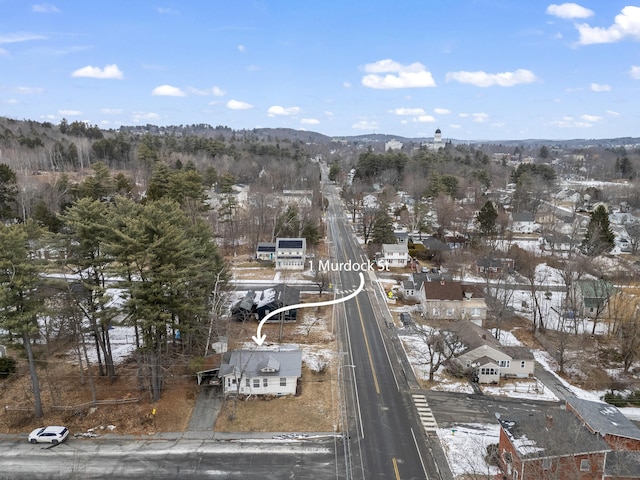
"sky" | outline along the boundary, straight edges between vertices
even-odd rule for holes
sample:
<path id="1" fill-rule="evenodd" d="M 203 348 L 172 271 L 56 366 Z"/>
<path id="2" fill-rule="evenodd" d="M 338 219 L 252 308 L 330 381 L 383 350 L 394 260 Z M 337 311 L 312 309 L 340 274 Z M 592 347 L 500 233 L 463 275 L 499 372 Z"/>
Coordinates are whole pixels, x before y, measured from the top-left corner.
<path id="1" fill-rule="evenodd" d="M 578 3 L 502 0 L 325 0 L 313 2 L 285 0 L 193 0 L 189 1 L 57 0 L 46 1 L 0 0 L 0 116 L 58 123 L 62 120 L 81 121 L 107 129 L 127 125 L 183 125 L 203 123 L 235 129 L 288 128 L 313 131 L 334 137 L 378 133 L 409 137 L 431 137 L 439 127 L 444 139 L 475 140 L 607 138 L 640 135 L 640 2 L 609 0 L 586 0 Z"/>

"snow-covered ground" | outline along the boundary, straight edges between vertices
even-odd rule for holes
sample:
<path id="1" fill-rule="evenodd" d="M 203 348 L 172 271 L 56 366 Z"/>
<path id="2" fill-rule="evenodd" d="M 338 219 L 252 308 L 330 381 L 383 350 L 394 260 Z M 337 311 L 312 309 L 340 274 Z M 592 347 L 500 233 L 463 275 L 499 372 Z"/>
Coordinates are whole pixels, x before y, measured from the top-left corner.
<path id="1" fill-rule="evenodd" d="M 488 445 L 499 443 L 499 426 L 497 422 L 488 424 L 455 424 L 448 428 L 438 428 L 437 434 L 448 459 L 449 465 L 454 476 L 466 474 L 493 475 L 498 473 L 495 468 L 487 464 L 485 460 Z M 481 386 L 486 395 L 549 401 L 558 401 L 557 396 L 536 379 L 509 381 L 497 386 Z M 401 328 L 398 333 L 416 375 L 420 378 L 427 379 L 429 370 L 425 357 L 426 351 L 424 340 L 411 329 Z M 570 384 L 555 373 L 559 367 L 547 352 L 535 349 L 533 353 L 535 358 L 543 368 L 555 376 L 558 381 L 580 398 L 601 402 L 606 391 L 588 391 Z M 435 390 L 468 394 L 474 392 L 468 381 L 462 379 L 455 379 L 445 374 L 441 367 L 434 375 L 435 384 L 430 389 Z M 511 331 L 501 331 L 499 341 L 506 346 L 517 346 L 522 345 Z M 620 410 L 630 419 L 640 421 L 640 408 L 624 408 Z M 395 307 L 391 304 L 390 309 L 395 314 L 404 311 L 410 311 L 412 307 Z"/>

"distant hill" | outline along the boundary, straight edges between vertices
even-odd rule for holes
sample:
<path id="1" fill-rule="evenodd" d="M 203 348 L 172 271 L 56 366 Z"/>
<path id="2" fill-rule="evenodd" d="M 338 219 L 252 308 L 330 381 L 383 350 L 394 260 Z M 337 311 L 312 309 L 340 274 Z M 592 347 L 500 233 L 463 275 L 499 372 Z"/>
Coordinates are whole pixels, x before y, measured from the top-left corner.
<path id="1" fill-rule="evenodd" d="M 432 137 L 418 137 L 410 138 L 397 135 L 378 133 L 356 135 L 328 136 L 317 132 L 287 128 L 264 128 L 233 130 L 226 126 L 214 126 L 203 124 L 159 126 L 150 124 L 142 125 L 122 126 L 118 129 L 102 130 L 107 137 L 109 133 L 123 132 L 140 135 L 146 134 L 157 135 L 197 135 L 212 138 L 220 138 L 229 139 L 233 137 L 252 138 L 259 141 L 270 142 L 282 141 L 299 142 L 306 144 L 326 145 L 337 141 L 351 145 L 374 144 L 380 145 L 395 139 L 406 145 L 416 145 L 432 141 Z M 565 149 L 574 149 L 595 147 L 604 148 L 613 148 L 623 146 L 640 148 L 640 137 L 622 137 L 606 139 L 543 139 L 465 140 L 448 137 L 443 131 L 443 140 L 455 144 L 488 145 L 501 145 L 505 147 L 514 147 L 538 148 L 543 145 Z M 58 130 L 57 126 L 48 122 L 40 122 L 29 120 L 17 120 L 0 116 L 0 127 L 6 128 L 4 136 L 0 130 L 0 144 L 8 130 L 15 133 L 40 131 L 47 132 Z M 88 130 L 99 134 L 98 127 L 87 125 Z M 71 126 L 81 122 L 73 122 Z"/>

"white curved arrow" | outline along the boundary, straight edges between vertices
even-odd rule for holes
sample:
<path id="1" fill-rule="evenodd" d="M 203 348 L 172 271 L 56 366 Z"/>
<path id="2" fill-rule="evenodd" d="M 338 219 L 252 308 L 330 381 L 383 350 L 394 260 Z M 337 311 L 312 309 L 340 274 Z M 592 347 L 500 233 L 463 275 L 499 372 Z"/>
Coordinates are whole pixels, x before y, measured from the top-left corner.
<path id="1" fill-rule="evenodd" d="M 266 315 L 260 322 L 257 328 L 257 333 L 252 338 L 257 345 L 261 346 L 266 338 L 265 334 L 261 334 L 261 329 L 268 319 L 279 313 L 298 308 L 316 307 L 332 305 L 348 301 L 356 296 L 364 289 L 365 281 L 363 273 L 359 271 L 360 281 L 360 285 L 355 291 L 347 296 L 332 300 L 309 303 L 303 303 L 282 307 Z"/>

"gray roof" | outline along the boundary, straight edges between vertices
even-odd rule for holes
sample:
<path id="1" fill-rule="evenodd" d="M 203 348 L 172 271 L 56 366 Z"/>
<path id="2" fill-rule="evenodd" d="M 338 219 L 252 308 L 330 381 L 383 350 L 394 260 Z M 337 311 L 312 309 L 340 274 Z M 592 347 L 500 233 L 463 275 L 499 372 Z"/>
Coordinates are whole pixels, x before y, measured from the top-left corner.
<path id="1" fill-rule="evenodd" d="M 447 326 L 447 330 L 455 333 L 459 341 L 469 350 L 473 350 L 481 346 L 486 345 L 501 351 L 504 347 L 499 342 L 490 332 L 472 322 L 466 321 L 460 321 L 456 322 L 452 322 Z"/>
<path id="2" fill-rule="evenodd" d="M 300 349 L 275 351 L 271 350 L 255 350 L 241 349 L 228 352 L 224 355 L 219 374 L 220 377 L 234 373 L 238 376 L 242 375 L 249 378 L 260 377 L 301 377 L 302 353 Z"/>
<path id="3" fill-rule="evenodd" d="M 633 439 L 640 440 L 640 429 L 630 420 L 615 406 L 605 403 L 590 401 L 575 397 L 567 397 L 566 402 L 582 419 L 589 427 L 593 431 L 602 435 L 613 435 Z"/>
<path id="4" fill-rule="evenodd" d="M 534 220 L 534 214 L 531 212 L 513 212 L 512 215 L 512 220 L 515 222 L 533 222 Z"/>
<path id="5" fill-rule="evenodd" d="M 601 436 L 590 432 L 575 415 L 562 406 L 555 404 L 531 404 L 527 410 L 520 410 L 507 413 L 500 419 L 501 426 L 521 459 L 531 459 L 569 455 L 575 455 L 593 452 L 607 452 L 611 449 Z"/>

